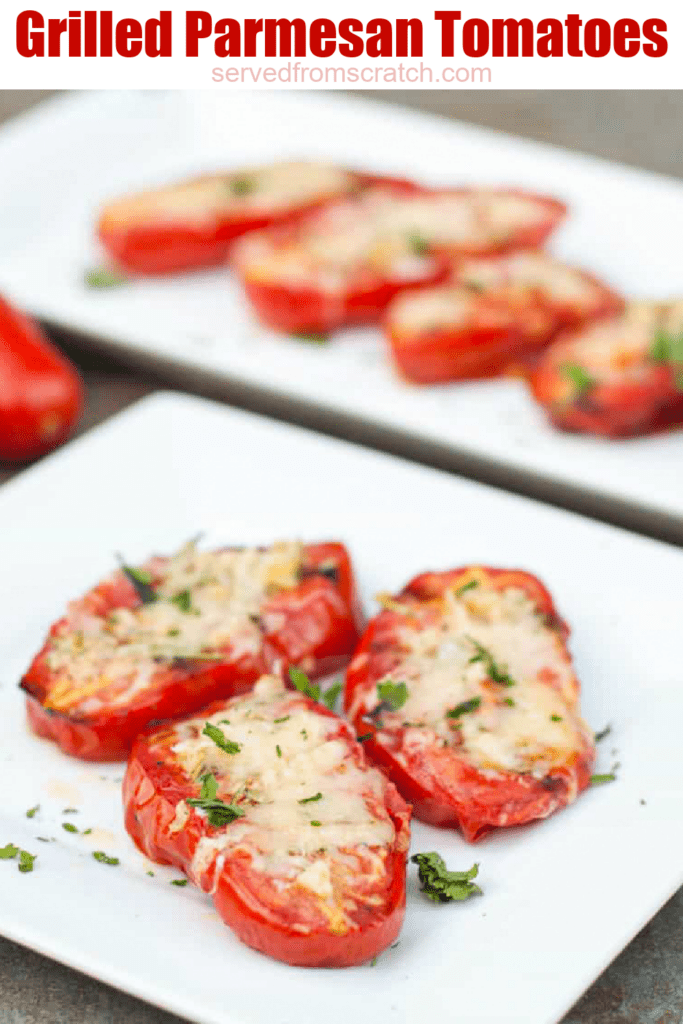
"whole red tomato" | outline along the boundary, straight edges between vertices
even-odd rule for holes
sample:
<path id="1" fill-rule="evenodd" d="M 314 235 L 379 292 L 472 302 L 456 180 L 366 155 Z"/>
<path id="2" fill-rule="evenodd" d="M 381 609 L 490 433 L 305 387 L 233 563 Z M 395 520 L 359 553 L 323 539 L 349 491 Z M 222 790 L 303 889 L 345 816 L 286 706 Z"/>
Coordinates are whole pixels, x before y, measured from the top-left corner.
<path id="1" fill-rule="evenodd" d="M 83 393 L 80 379 L 72 364 L 52 346 L 36 323 L 0 297 L 0 461 L 16 463 L 27 462 L 39 457 L 65 440 L 75 427 L 82 409 Z"/>

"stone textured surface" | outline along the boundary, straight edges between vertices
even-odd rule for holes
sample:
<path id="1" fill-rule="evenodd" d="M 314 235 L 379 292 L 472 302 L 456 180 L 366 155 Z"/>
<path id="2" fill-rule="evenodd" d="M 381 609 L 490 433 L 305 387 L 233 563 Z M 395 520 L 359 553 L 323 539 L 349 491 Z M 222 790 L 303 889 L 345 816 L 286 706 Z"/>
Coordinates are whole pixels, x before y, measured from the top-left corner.
<path id="1" fill-rule="evenodd" d="M 510 92 L 488 91 L 381 92 L 369 94 L 383 101 L 404 104 L 608 157 L 662 172 L 683 176 L 682 92 Z M 564 1018 L 563 1024 L 683 1024 L 683 894 L 679 891 Z M 0 938 L 0 1024 L 52 1024 L 57 1021 L 72 1024 L 179 1024 L 178 1019 Z M 58 339 L 83 371 L 87 392 L 87 406 L 79 433 L 165 383 L 155 374 L 129 370 L 112 359 L 85 353 L 66 338 Z M 0 121 L 40 100 L 45 92 L 0 92 Z M 0 467 L 0 482 L 13 472 Z M 643 870 L 656 871 L 656 864 L 643 865 Z"/>

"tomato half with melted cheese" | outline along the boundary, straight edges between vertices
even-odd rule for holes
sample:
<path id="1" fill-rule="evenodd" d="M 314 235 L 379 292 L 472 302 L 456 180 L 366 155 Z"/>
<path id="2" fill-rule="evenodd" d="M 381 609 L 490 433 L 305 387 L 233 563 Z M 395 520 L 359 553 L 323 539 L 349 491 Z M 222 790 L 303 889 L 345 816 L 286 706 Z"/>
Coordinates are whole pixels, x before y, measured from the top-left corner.
<path id="1" fill-rule="evenodd" d="M 565 430 L 615 438 L 644 434 L 665 426 L 680 424 L 683 420 L 683 301 L 664 303 L 639 301 L 629 303 L 623 315 L 605 320 L 574 333 L 563 335 L 545 352 L 530 378 L 531 391 L 554 425 Z"/>
<path id="2" fill-rule="evenodd" d="M 445 572 L 431 572 L 415 577 L 396 597 L 384 599 L 384 609 L 371 621 L 347 672 L 345 705 L 369 757 L 386 770 L 419 818 L 434 825 L 458 828 L 471 842 L 493 829 L 517 825 L 545 817 L 572 802 L 589 783 L 595 753 L 592 735 L 579 714 L 579 686 L 566 645 L 568 629 L 557 615 L 550 595 L 537 578 L 523 571 L 468 567 Z M 406 700 L 395 708 L 386 696 L 387 685 Z"/>
<path id="3" fill-rule="evenodd" d="M 385 322 L 385 332 L 394 362 L 402 376 L 414 383 L 425 384 L 498 374 L 516 361 L 524 360 L 547 345 L 560 330 L 581 325 L 622 309 L 623 301 L 607 286 L 588 273 L 563 263 L 542 252 L 527 251 L 492 259 L 466 259 L 458 264 L 446 284 L 400 295 L 390 304 Z"/>
<path id="4" fill-rule="evenodd" d="M 241 240 L 233 252 L 233 263 L 257 317 L 267 326 L 286 333 L 327 333 L 346 324 L 377 322 L 390 301 L 400 292 L 437 283 L 447 278 L 453 260 L 468 256 L 492 255 L 541 244 L 564 217 L 565 207 L 558 200 L 512 190 L 480 189 L 434 190 L 387 185 L 369 189 L 350 199 L 332 204 L 289 228 L 254 233 Z"/>
<path id="5" fill-rule="evenodd" d="M 345 967 L 361 964 L 384 950 L 398 935 L 403 920 L 410 809 L 381 771 L 368 764 L 349 724 L 303 695 L 286 690 L 278 677 L 263 677 L 249 695 L 213 705 L 199 717 L 189 718 L 139 738 L 133 748 L 124 781 L 125 824 L 129 833 L 146 857 L 181 868 L 193 883 L 212 896 L 218 913 L 243 943 L 278 960 L 305 967 Z M 208 808 L 188 802 L 198 800 L 209 775 L 218 799 L 241 815 L 226 823 L 211 824 Z M 229 745 L 230 754 L 206 733 L 208 722 Z"/>
<path id="6" fill-rule="evenodd" d="M 357 641 L 361 617 L 349 555 L 341 543 L 307 544 L 283 541 L 270 547 L 200 551 L 192 542 L 171 557 L 154 557 L 135 571 L 149 581 L 153 599 L 145 603 L 128 577 L 120 570 L 68 606 L 67 614 L 54 625 L 22 681 L 30 724 L 38 734 L 54 740 L 68 754 L 90 760 L 111 760 L 125 758 L 136 735 L 152 721 L 172 718 L 199 709 L 215 699 L 246 691 L 265 671 L 283 674 L 293 664 L 314 677 L 344 666 Z"/>
<path id="7" fill-rule="evenodd" d="M 119 267 L 136 274 L 151 275 L 198 268 L 223 263 L 234 240 L 247 232 L 297 218 L 323 204 L 349 195 L 375 181 L 374 177 L 333 165 L 311 161 L 290 161 L 202 176 L 117 199 L 107 204 L 100 215 L 98 230 L 100 241 Z"/>

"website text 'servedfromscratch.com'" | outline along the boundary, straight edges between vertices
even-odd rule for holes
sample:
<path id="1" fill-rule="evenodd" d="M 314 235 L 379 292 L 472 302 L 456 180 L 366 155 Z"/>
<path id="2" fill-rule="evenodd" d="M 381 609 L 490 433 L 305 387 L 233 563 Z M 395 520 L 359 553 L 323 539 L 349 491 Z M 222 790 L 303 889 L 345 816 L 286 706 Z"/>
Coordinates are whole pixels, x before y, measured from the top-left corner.
<path id="1" fill-rule="evenodd" d="M 465 84 L 472 85 L 486 85 L 492 82 L 491 68 L 485 67 L 448 67 L 434 68 L 421 62 L 415 65 L 400 63 L 396 66 L 324 67 L 303 64 L 297 61 L 279 67 L 264 65 L 243 67 L 213 68 L 211 74 L 213 83 L 252 85 L 261 83 L 272 84 L 296 84 L 326 87 L 333 85 L 431 84 L 440 83 L 447 85 Z"/>

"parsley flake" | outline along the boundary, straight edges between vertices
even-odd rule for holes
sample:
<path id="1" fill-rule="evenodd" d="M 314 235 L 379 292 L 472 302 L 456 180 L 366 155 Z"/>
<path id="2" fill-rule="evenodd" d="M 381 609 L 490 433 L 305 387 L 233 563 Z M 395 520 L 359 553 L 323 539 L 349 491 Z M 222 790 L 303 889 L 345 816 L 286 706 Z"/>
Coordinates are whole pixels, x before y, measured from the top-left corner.
<path id="1" fill-rule="evenodd" d="M 205 811 L 210 825 L 219 828 L 229 824 L 237 818 L 244 816 L 244 811 L 239 807 L 231 803 L 229 804 L 217 797 L 217 782 L 213 774 L 209 773 L 201 777 L 202 785 L 199 798 L 187 798 L 186 803 L 190 806 Z"/>
<path id="2" fill-rule="evenodd" d="M 177 593 L 171 598 L 171 602 L 179 608 L 179 610 L 185 613 L 192 613 L 194 611 L 192 604 L 192 595 L 188 588 Z"/>
<path id="3" fill-rule="evenodd" d="M 282 753 L 281 749 L 279 745 L 276 745 L 276 751 L 278 758 L 281 758 L 282 757 Z"/>
<path id="4" fill-rule="evenodd" d="M 318 792 L 318 793 L 310 797 L 304 798 L 299 800 L 298 803 L 303 805 L 306 804 L 319 801 L 323 796 L 322 792 Z"/>
<path id="5" fill-rule="evenodd" d="M 9 843 L 4 847 L 0 849 L 0 859 L 12 859 L 16 858 L 20 851 L 18 847 L 11 843 Z"/>
<path id="6" fill-rule="evenodd" d="M 18 870 L 23 873 L 28 873 L 33 871 L 36 858 L 37 860 L 37 855 L 33 855 L 24 849 L 19 852 L 20 862 L 18 866 Z"/>
<path id="7" fill-rule="evenodd" d="M 322 694 L 322 701 L 327 708 L 332 711 L 335 707 L 342 690 L 342 685 L 341 681 L 337 681 Z"/>
<path id="8" fill-rule="evenodd" d="M 552 714 L 549 719 L 553 722 L 559 722 L 563 721 L 563 720 L 562 716 L 556 714 Z"/>
<path id="9" fill-rule="evenodd" d="M 362 743 L 366 742 L 369 739 L 375 734 L 371 732 L 360 735 L 357 738 L 357 742 Z"/>
<path id="10" fill-rule="evenodd" d="M 289 720 L 291 716 L 288 715 L 283 717 L 274 720 L 274 724 L 280 724 L 285 722 Z"/>
<path id="11" fill-rule="evenodd" d="M 40 804 L 38 804 L 26 811 L 26 817 L 30 819 L 34 818 L 40 809 Z"/>
<path id="12" fill-rule="evenodd" d="M 411 233 L 407 239 L 408 245 L 411 251 L 414 255 L 421 256 L 428 255 L 431 248 L 429 241 L 417 233 Z"/>
<path id="13" fill-rule="evenodd" d="M 609 773 L 599 774 L 595 774 L 590 777 L 590 785 L 600 785 L 616 781 L 616 776 L 613 771 Z"/>
<path id="14" fill-rule="evenodd" d="M 321 827 L 322 823 L 320 821 L 316 820 L 310 820 L 310 825 L 314 827 Z"/>
<path id="15" fill-rule="evenodd" d="M 170 884 L 179 887 L 185 887 L 188 883 L 188 879 L 173 879 Z"/>
<path id="16" fill-rule="evenodd" d="M 462 901 L 481 893 L 482 889 L 471 881 L 478 875 L 478 864 L 474 864 L 468 871 L 461 872 L 448 870 L 442 857 L 435 851 L 424 853 L 418 853 L 411 857 L 411 862 L 418 864 L 418 875 L 421 886 L 421 890 L 431 901 L 438 902 Z"/>
<path id="17" fill-rule="evenodd" d="M 221 750 L 230 755 L 236 754 L 240 752 L 241 748 L 240 744 L 228 739 L 219 727 L 207 721 L 202 734 L 208 736 Z"/>
<path id="18" fill-rule="evenodd" d="M 311 683 L 308 676 L 300 669 L 292 665 L 289 669 L 289 677 L 295 689 L 316 702 L 320 700 L 321 691 L 319 685 Z"/>
<path id="19" fill-rule="evenodd" d="M 146 571 L 127 565 L 120 555 L 116 555 L 120 564 L 121 570 L 133 587 L 138 597 L 143 605 L 157 602 L 158 596 L 151 584 L 151 576 Z"/>
<path id="20" fill-rule="evenodd" d="M 578 364 L 572 363 L 564 363 L 558 368 L 563 375 L 574 386 L 574 397 L 578 397 L 584 394 L 593 388 L 597 381 L 590 375 L 586 369 Z"/>
<path id="21" fill-rule="evenodd" d="M 329 336 L 323 333 L 307 332 L 303 332 L 301 333 L 297 333 L 291 336 L 296 340 L 310 344 L 321 345 L 326 345 L 329 341 Z"/>
<path id="22" fill-rule="evenodd" d="M 245 196 L 251 193 L 255 187 L 255 183 L 253 179 L 245 175 L 240 175 L 230 179 L 228 183 L 228 187 L 232 194 L 239 197 Z"/>
<path id="23" fill-rule="evenodd" d="M 490 651 L 472 637 L 465 637 L 475 648 L 476 654 L 468 660 L 470 665 L 481 661 L 489 678 L 493 681 L 504 686 L 510 686 L 515 685 L 514 681 L 503 668 L 498 665 Z"/>
<path id="24" fill-rule="evenodd" d="M 466 592 L 479 586 L 479 581 L 475 580 L 470 580 L 470 581 L 462 585 L 455 590 L 456 597 L 462 597 Z"/>
<path id="25" fill-rule="evenodd" d="M 608 725 L 594 735 L 595 742 L 599 742 L 611 734 L 612 727 L 609 723 Z"/>
<path id="26" fill-rule="evenodd" d="M 109 856 L 103 851 L 95 851 L 92 855 L 94 859 L 100 863 L 113 866 L 117 866 L 120 862 L 118 858 Z"/>
<path id="27" fill-rule="evenodd" d="M 76 826 L 69 822 L 62 822 L 62 829 L 70 833 L 78 833 L 79 831 Z"/>
<path id="28" fill-rule="evenodd" d="M 408 698 L 408 691 L 405 682 L 394 683 L 391 679 L 377 684 L 377 692 L 382 705 L 392 711 L 397 711 L 405 704 Z"/>
<path id="29" fill-rule="evenodd" d="M 462 702 L 446 712 L 446 717 L 453 719 L 459 718 L 462 715 L 477 710 L 481 704 L 481 697 L 475 697 Z"/>
<path id="30" fill-rule="evenodd" d="M 115 270 L 104 268 L 94 268 L 84 272 L 84 283 L 87 288 L 96 289 L 105 289 L 119 287 L 126 283 L 126 278 Z"/>

